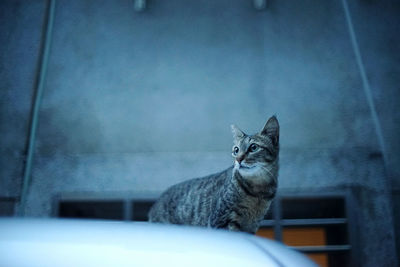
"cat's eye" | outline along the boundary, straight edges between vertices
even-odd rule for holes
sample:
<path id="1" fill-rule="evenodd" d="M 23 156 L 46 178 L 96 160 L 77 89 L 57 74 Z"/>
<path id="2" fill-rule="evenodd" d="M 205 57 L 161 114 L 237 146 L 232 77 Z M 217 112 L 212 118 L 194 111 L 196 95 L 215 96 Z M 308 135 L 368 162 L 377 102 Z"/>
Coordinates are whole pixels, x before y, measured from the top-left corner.
<path id="1" fill-rule="evenodd" d="M 256 144 L 254 143 L 252 144 L 251 144 L 249 148 L 249 152 L 254 152 L 260 147 Z"/>
<path id="2" fill-rule="evenodd" d="M 233 149 L 233 154 L 236 155 L 239 151 L 239 149 L 236 145 Z"/>

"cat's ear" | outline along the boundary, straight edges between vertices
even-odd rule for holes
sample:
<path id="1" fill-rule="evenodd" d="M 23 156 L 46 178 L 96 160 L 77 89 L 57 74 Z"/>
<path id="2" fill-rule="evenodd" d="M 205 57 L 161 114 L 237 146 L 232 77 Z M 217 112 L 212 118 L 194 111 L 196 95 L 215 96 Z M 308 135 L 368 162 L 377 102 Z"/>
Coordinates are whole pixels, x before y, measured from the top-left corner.
<path id="1" fill-rule="evenodd" d="M 231 125 L 231 128 L 233 136 L 234 139 L 237 140 L 244 137 L 245 135 L 245 133 L 239 129 L 236 125 Z"/>
<path id="2" fill-rule="evenodd" d="M 261 132 L 261 135 L 268 136 L 272 141 L 274 145 L 278 145 L 279 141 L 279 124 L 277 119 L 275 115 L 270 118 L 269 118 L 267 122 L 263 128 Z"/>

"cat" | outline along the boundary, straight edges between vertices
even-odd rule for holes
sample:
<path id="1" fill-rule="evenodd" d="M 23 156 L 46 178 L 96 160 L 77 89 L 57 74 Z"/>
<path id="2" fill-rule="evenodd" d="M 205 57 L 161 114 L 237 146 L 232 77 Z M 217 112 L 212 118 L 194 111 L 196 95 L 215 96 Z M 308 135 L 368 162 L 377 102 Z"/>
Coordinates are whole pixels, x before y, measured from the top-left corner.
<path id="1" fill-rule="evenodd" d="M 254 234 L 258 230 L 260 222 L 266 214 L 277 190 L 279 163 L 279 124 L 276 116 L 272 116 L 259 133 L 252 135 L 247 135 L 236 126 L 232 124 L 233 144 L 232 155 L 234 159 L 234 165 L 221 172 L 204 177 L 193 179 L 174 185 L 165 191 L 152 207 L 149 212 L 149 221 L 153 222 L 221 228 L 236 231 L 241 231 Z"/>

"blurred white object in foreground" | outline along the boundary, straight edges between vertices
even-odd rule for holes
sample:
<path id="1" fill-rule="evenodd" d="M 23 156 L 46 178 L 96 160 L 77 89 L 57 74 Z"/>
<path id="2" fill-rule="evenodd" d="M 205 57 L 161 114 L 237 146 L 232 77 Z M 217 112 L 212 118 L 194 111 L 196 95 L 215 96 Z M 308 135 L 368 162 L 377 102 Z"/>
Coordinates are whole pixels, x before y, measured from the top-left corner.
<path id="1" fill-rule="evenodd" d="M 18 266 L 150 266 L 239 266 L 297 266 L 317 266 L 304 256 L 276 242 L 243 233 L 235 233 L 222 230 L 212 230 L 203 228 L 128 222 L 96 221 L 44 219 L 0 219 L 0 265 L 9 267 Z"/>

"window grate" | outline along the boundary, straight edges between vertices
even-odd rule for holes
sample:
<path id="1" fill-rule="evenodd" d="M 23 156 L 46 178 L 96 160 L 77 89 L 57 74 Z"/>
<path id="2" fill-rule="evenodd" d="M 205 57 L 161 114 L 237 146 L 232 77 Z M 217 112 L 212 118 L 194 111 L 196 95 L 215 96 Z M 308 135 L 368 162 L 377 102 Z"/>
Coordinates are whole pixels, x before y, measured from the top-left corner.
<path id="1" fill-rule="evenodd" d="M 321 266 L 355 266 L 350 263 L 353 248 L 349 239 L 349 231 L 350 219 L 345 216 L 349 214 L 346 208 L 346 195 L 321 195 L 315 196 L 305 195 L 297 196 L 280 194 L 276 197 L 270 210 L 262 222 L 257 235 L 262 237 L 276 240 L 286 244 L 290 247 L 307 255 Z M 155 198 L 135 199 L 120 198 L 104 200 L 84 199 L 80 198 L 76 200 L 70 199 L 58 201 L 58 217 L 69 218 L 104 219 L 136 221 L 148 221 L 148 212 L 155 201 Z"/>
<path id="2" fill-rule="evenodd" d="M 344 195 L 318 195 L 314 196 L 306 195 L 280 195 L 276 197 L 272 206 L 272 216 L 267 217 L 262 221 L 257 235 L 279 241 L 298 251 L 304 253 L 316 262 L 321 266 L 351 266 L 350 261 L 350 253 L 352 248 L 349 241 L 348 232 L 349 219 L 346 216 L 346 199 Z"/>

